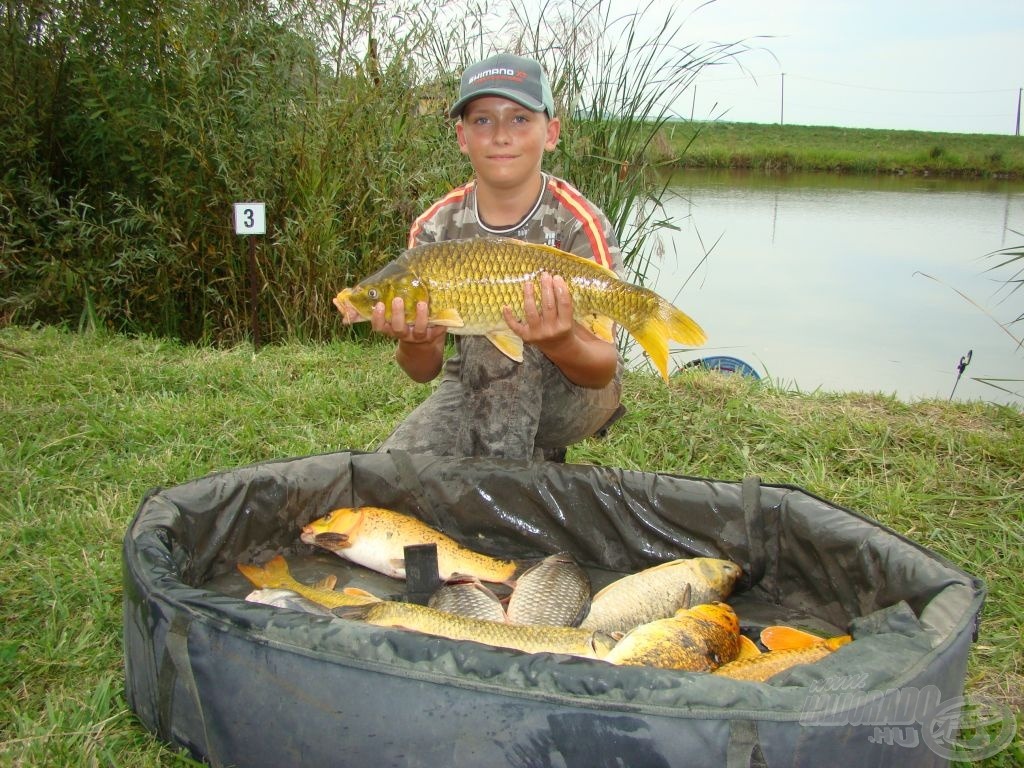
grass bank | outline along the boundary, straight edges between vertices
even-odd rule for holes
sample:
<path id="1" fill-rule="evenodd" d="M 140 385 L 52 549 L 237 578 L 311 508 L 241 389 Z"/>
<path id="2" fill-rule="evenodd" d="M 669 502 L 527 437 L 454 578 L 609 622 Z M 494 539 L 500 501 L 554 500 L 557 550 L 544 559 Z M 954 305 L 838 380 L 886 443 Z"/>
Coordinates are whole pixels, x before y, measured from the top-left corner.
<path id="1" fill-rule="evenodd" d="M 1024 179 L 1024 137 L 986 134 L 962 134 L 896 130 L 860 129 L 814 126 L 719 122 L 698 123 L 679 122 L 667 124 L 657 150 L 667 157 L 683 157 L 677 162 L 680 167 L 737 168 L 770 171 L 821 171 L 846 173 L 939 175 L 994 178 Z"/>
<path id="2" fill-rule="evenodd" d="M 149 338 L 70 334 L 56 329 L 0 328 L 0 598 L 0 765 L 97 765 L 164 766 L 193 764 L 150 737 L 124 703 L 122 672 L 120 542 L 142 495 L 153 486 L 171 486 L 210 472 L 274 458 L 342 449 L 372 449 L 428 390 L 396 375 L 389 346 L 351 342 L 214 349 Z M 904 402 L 868 394 L 802 394 L 708 372 L 690 371 L 667 387 L 651 373 L 628 373 L 625 400 L 630 411 L 606 439 L 572 447 L 568 460 L 733 480 L 754 473 L 770 483 L 794 483 L 845 506 L 865 512 L 986 580 L 990 594 L 969 663 L 968 690 L 1021 709 L 1024 665 L 1019 629 L 1024 621 L 1024 527 L 1020 501 L 1024 494 L 1024 420 L 1017 410 L 980 403 Z M 1020 737 L 1010 749 L 976 766 L 1008 768 L 1024 761 Z"/>

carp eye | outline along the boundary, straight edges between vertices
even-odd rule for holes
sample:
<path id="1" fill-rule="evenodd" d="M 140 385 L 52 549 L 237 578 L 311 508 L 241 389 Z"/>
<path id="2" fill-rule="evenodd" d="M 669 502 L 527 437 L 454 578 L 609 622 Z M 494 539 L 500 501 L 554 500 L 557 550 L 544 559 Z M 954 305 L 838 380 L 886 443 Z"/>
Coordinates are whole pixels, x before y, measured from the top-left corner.
<path id="1" fill-rule="evenodd" d="M 374 288 L 370 288 L 367 292 L 368 298 L 375 301 L 379 298 L 379 293 L 378 289 Z"/>

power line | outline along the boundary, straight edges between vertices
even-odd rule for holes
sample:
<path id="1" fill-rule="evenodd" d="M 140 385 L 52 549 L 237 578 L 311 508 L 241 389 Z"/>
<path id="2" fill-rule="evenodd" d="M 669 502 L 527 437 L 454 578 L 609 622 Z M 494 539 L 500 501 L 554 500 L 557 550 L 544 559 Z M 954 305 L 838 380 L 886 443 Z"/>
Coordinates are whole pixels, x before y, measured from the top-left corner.
<path id="1" fill-rule="evenodd" d="M 982 95 L 1016 93 L 1018 88 L 1008 88 L 966 91 L 962 90 L 948 91 L 887 88 L 883 87 L 859 85 L 795 74 L 787 71 L 785 76 L 797 79 L 855 89 L 910 94 L 935 95 Z M 752 82 L 756 84 L 759 78 L 764 79 L 781 77 L 783 73 L 771 73 L 759 75 L 752 73 L 748 75 L 726 78 L 701 78 L 701 84 L 710 85 L 718 83 L 739 82 Z"/>

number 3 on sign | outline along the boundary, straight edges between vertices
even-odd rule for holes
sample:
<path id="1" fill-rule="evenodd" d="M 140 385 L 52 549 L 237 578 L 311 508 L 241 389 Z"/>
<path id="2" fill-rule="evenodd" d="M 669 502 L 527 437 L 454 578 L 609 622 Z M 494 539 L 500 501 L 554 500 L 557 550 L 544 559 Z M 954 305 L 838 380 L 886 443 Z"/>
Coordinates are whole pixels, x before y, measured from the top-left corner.
<path id="1" fill-rule="evenodd" d="M 234 214 L 235 232 L 239 235 L 251 235 L 266 234 L 265 204 L 261 202 L 234 203 Z"/>

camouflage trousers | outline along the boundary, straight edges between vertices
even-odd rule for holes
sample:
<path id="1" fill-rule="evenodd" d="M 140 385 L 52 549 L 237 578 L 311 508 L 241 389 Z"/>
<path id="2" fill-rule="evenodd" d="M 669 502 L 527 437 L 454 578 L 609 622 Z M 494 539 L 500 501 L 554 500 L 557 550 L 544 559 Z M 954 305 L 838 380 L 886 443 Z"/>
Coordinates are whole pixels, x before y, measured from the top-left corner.
<path id="1" fill-rule="evenodd" d="M 381 445 L 379 451 L 395 450 L 451 456 L 481 456 L 526 459 L 542 459 L 564 447 L 593 435 L 620 415 L 621 363 L 614 379 L 603 389 L 582 388 L 568 381 L 558 368 L 532 345 L 525 345 L 523 363 L 510 360 L 483 337 L 467 336 L 458 338 L 458 353 L 447 361 L 438 388 L 405 419 Z"/>

